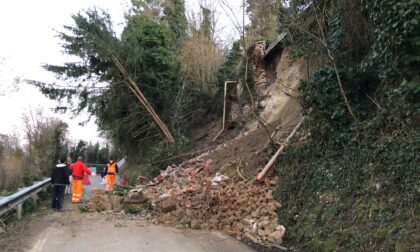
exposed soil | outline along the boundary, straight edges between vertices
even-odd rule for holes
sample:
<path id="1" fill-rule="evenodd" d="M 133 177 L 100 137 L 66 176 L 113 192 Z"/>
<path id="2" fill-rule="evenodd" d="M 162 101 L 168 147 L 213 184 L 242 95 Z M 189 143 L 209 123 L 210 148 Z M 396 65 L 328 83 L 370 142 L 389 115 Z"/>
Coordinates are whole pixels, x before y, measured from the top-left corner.
<path id="1" fill-rule="evenodd" d="M 292 51 L 292 47 L 287 47 L 282 50 L 282 54 L 272 63 L 275 65 L 267 65 L 267 71 L 271 71 L 275 67 L 276 75 L 276 79 L 263 91 L 268 94 L 259 102 L 262 107 L 259 113 L 263 121 L 267 123 L 266 128 L 270 135 L 277 127 L 278 131 L 274 138 L 274 141 L 280 141 L 286 137 L 301 118 L 299 99 L 298 86 L 301 81 L 307 79 L 306 66 L 306 61 L 304 57 L 299 58 L 295 60 L 291 60 L 290 55 Z M 215 149 L 210 152 L 207 158 L 214 160 L 209 170 L 214 173 L 219 172 L 222 167 L 223 171 L 230 175 L 237 174 L 238 169 L 243 176 L 248 177 L 255 175 L 265 164 L 269 159 L 273 151 L 271 148 L 265 149 L 269 139 L 267 133 L 255 119 L 247 122 L 241 133 L 238 128 L 224 132 L 217 141 L 220 145 Z M 206 129 L 212 137 L 218 133 L 216 124 L 212 124 L 212 128 Z M 211 137 L 206 138 L 202 138 L 203 142 L 210 143 Z"/>
<path id="2" fill-rule="evenodd" d="M 2 251 L 23 251 L 22 245 L 27 238 L 31 236 L 31 232 L 30 228 L 32 221 L 38 219 L 43 216 L 49 213 L 51 211 L 47 208 L 49 207 L 49 202 L 43 202 L 36 212 L 29 214 L 24 215 L 22 219 L 19 221 L 12 219 L 7 224 L 7 228 L 5 233 L 0 234 L 0 247 Z M 14 214 L 13 212 L 9 214 Z"/>
<path id="3" fill-rule="evenodd" d="M 221 145 L 213 151 L 212 150 L 206 158 L 212 159 L 214 161 L 209 168 L 210 173 L 221 172 L 228 176 L 233 177 L 238 176 L 237 172 L 239 171 L 243 176 L 248 177 L 254 175 L 261 167 L 268 158 L 268 156 L 265 151 L 262 151 L 268 140 L 268 137 L 264 130 L 258 130 L 250 133 L 243 134 L 227 143 Z"/>

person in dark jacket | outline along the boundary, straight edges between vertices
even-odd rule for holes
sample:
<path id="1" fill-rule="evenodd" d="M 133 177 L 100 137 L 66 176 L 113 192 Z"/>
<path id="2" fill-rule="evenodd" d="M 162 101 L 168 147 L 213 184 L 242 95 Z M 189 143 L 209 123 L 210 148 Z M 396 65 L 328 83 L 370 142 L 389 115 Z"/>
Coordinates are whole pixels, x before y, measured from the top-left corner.
<path id="1" fill-rule="evenodd" d="M 100 167 L 100 172 L 102 180 L 100 184 L 106 184 L 106 179 L 105 181 L 106 175 L 106 167 L 102 167 L 101 169 Z"/>
<path id="2" fill-rule="evenodd" d="M 72 160 L 73 159 L 69 156 L 67 156 L 66 165 L 67 163 L 69 170 L 68 168 L 69 172 L 69 179 L 70 183 L 67 187 L 66 185 L 65 194 L 71 194 L 72 190 L 71 186 L 72 182 L 72 172 L 71 167 L 73 163 Z"/>
<path id="3" fill-rule="evenodd" d="M 60 159 L 60 163 L 56 165 L 53 169 L 51 176 L 51 182 L 53 186 L 53 188 L 52 209 L 56 211 L 61 211 L 63 206 L 64 194 L 66 186 L 70 184 L 69 178 L 69 174 L 70 174 L 68 165 L 66 163 L 66 159 L 65 157 Z"/>

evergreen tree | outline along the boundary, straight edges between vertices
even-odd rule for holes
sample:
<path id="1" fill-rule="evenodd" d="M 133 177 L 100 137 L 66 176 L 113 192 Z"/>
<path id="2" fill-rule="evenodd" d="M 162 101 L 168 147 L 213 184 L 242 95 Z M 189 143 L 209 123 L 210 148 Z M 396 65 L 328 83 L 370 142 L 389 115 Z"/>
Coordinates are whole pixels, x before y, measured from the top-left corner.
<path id="1" fill-rule="evenodd" d="M 58 108 L 62 110 L 71 109 L 72 113 L 77 114 L 86 109 L 90 114 L 96 116 L 98 125 L 100 129 L 107 132 L 121 149 L 128 154 L 136 155 L 142 148 L 145 141 L 150 143 L 157 142 L 161 139 L 159 130 L 147 111 L 140 104 L 127 85 L 124 76 L 116 68 L 113 59 L 118 59 L 163 121 L 170 121 L 172 104 L 180 86 L 180 79 L 178 75 L 179 64 L 173 49 L 174 41 L 169 27 L 142 13 L 137 13 L 127 17 L 127 24 L 119 40 L 115 35 L 109 15 L 105 12 L 93 9 L 73 15 L 74 25 L 64 27 L 65 31 L 58 34 L 63 43 L 63 49 L 69 55 L 78 57 L 79 61 L 67 63 L 63 65 L 44 65 L 46 69 L 72 85 L 65 87 L 34 81 L 30 82 L 39 87 L 43 93 L 50 98 L 61 102 Z"/>
<path id="2" fill-rule="evenodd" d="M 248 36 L 254 37 L 256 39 L 274 39 L 278 33 L 277 32 L 277 12 L 281 5 L 281 1 L 277 0 L 247 0 L 247 10 L 251 23 L 251 25 Z"/>
<path id="3" fill-rule="evenodd" d="M 164 20 L 167 22 L 176 46 L 179 46 L 182 41 L 186 38 L 188 25 L 187 19 L 185 13 L 185 0 L 166 0 L 164 6 L 164 15 L 165 13 Z"/>

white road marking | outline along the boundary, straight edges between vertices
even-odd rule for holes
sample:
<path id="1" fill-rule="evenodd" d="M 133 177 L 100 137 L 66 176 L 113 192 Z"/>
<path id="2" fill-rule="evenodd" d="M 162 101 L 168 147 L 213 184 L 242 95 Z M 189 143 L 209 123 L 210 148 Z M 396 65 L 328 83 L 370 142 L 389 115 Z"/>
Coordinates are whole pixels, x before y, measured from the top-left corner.
<path id="1" fill-rule="evenodd" d="M 50 229 L 48 226 L 42 233 L 39 238 L 31 249 L 30 252 L 38 252 L 42 251 L 43 248 L 46 242 L 49 232 L 50 234 Z"/>

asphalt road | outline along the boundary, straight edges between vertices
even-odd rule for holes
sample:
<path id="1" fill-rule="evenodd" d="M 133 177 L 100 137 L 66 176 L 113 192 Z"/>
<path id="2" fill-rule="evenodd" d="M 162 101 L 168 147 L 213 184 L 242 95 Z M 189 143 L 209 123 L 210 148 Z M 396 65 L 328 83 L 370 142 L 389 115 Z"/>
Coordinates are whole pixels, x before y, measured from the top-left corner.
<path id="1" fill-rule="evenodd" d="M 77 223 L 69 223 L 69 220 L 74 220 L 75 216 L 69 216 L 64 220 L 56 213 L 46 220 L 51 224 L 46 227 L 34 238 L 32 244 L 24 250 L 32 252 L 55 252 L 96 251 L 100 252 L 104 251 L 145 252 L 164 252 L 168 251 L 175 252 L 185 252 L 189 251 L 196 252 L 225 252 L 236 251 L 247 252 L 254 251 L 245 245 L 223 234 L 215 232 L 194 231 L 185 229 L 181 230 L 173 228 L 152 225 L 140 220 L 110 220 L 104 215 L 97 214 L 85 216 Z"/>

